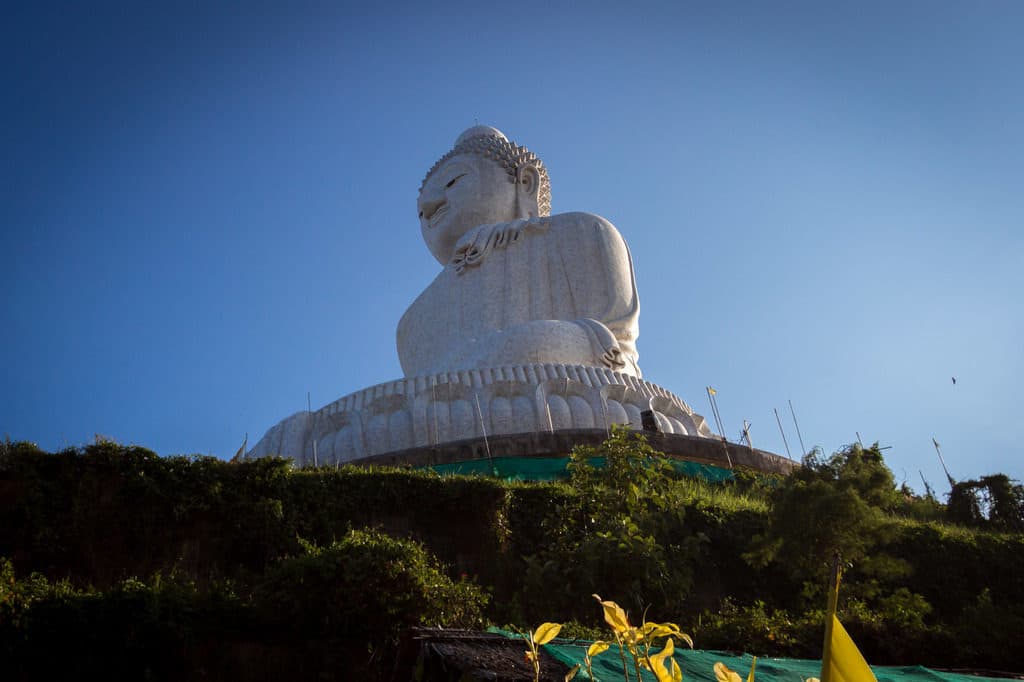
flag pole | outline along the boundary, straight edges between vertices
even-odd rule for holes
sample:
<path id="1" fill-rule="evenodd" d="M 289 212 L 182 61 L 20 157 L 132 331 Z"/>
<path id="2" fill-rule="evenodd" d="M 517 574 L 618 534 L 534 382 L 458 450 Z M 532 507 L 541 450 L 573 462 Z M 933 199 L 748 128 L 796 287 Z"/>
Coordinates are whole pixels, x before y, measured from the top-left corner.
<path id="1" fill-rule="evenodd" d="M 773 408 L 784 444 L 787 454 L 787 458 L 792 459 L 790 450 L 778 413 L 777 409 Z"/>
<path id="2" fill-rule="evenodd" d="M 716 395 L 717 391 L 708 385 L 706 389 L 709 401 L 719 434 L 723 441 L 726 439 L 723 426 L 714 396 Z"/>
<path id="3" fill-rule="evenodd" d="M 794 423 L 798 436 L 801 448 L 801 457 L 807 456 L 807 451 L 805 447 L 794 410 L 792 404 L 791 400 L 788 400 L 789 406 Z"/>
<path id="4" fill-rule="evenodd" d="M 752 442 L 750 436 L 749 430 L 751 425 L 745 418 L 743 421 L 743 427 L 742 436 L 746 438 L 749 449 L 753 450 Z M 742 444 L 742 438 L 741 441 Z"/>
<path id="5" fill-rule="evenodd" d="M 837 551 L 833 557 L 828 596 L 828 602 L 825 620 L 825 630 L 823 646 L 822 665 L 820 678 L 821 682 L 832 682 L 831 677 L 831 647 L 833 632 L 833 627 L 836 617 L 838 598 L 838 591 L 841 574 L 840 562 L 842 557 Z"/>
<path id="6" fill-rule="evenodd" d="M 606 438 L 610 438 L 610 432 L 609 415 L 607 401 L 604 395 L 602 394 L 600 395 L 603 408 L 604 416 L 604 420 L 606 431 Z"/>
<path id="7" fill-rule="evenodd" d="M 438 416 L 438 408 L 436 398 L 436 393 L 437 377 L 436 374 L 432 376 L 431 391 L 431 406 L 433 410 L 434 424 L 434 432 L 433 445 L 437 446 L 439 443 Z M 427 428 L 429 433 L 429 424 Z"/>
<path id="8" fill-rule="evenodd" d="M 318 466 L 317 445 L 317 441 L 315 431 L 311 426 L 312 446 L 313 457 L 314 463 L 314 467 L 317 468 Z M 311 392 L 307 391 L 307 411 L 312 415 L 311 404 L 310 393 Z"/>
<path id="9" fill-rule="evenodd" d="M 480 424 L 485 445 L 487 456 L 494 476 L 497 476 L 497 471 L 494 465 L 489 445 L 486 428 L 482 415 L 478 393 L 474 393 L 476 405 L 476 410 Z"/>
<path id="10" fill-rule="evenodd" d="M 951 488 L 955 487 L 956 483 L 952 476 L 950 474 L 942 456 L 940 450 L 940 446 L 936 439 L 933 436 L 932 440 L 939 459 L 943 469 L 946 475 Z"/>
<path id="11" fill-rule="evenodd" d="M 553 423 L 551 415 L 550 407 L 548 403 L 546 393 L 544 390 L 544 385 L 540 383 L 539 388 L 540 394 L 545 408 L 547 420 L 549 427 L 549 433 L 553 434 Z"/>

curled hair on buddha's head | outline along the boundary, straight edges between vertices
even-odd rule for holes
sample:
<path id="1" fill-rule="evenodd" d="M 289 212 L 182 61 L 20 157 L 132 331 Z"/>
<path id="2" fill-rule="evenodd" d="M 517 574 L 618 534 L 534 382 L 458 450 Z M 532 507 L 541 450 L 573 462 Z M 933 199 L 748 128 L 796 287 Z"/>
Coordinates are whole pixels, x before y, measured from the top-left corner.
<path id="1" fill-rule="evenodd" d="M 456 141 L 454 147 L 437 161 L 427 173 L 420 187 L 421 192 L 426 182 L 439 167 L 453 157 L 465 154 L 480 156 L 496 163 L 504 169 L 512 182 L 518 182 L 520 169 L 532 165 L 537 171 L 540 180 L 537 195 L 539 216 L 549 216 L 551 209 L 551 193 L 548 172 L 542 161 L 526 148 L 510 142 L 501 131 L 491 127 L 479 125 L 465 131 Z"/>

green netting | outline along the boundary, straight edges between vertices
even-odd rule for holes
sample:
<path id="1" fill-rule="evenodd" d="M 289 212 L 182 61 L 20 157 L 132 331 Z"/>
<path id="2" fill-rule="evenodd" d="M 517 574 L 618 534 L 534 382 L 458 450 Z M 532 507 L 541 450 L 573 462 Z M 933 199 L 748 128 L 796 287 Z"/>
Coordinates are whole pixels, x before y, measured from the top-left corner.
<path id="1" fill-rule="evenodd" d="M 717 682 L 713 667 L 716 662 L 721 662 L 736 672 L 745 680 L 750 669 L 753 658 L 750 654 L 740 654 L 703 650 L 677 649 L 673 657 L 682 669 L 684 682 Z M 757 682 L 800 682 L 812 677 L 820 677 L 821 662 L 817 660 L 758 657 L 755 678 Z M 997 678 L 942 672 L 916 665 L 912 666 L 870 666 L 879 682 L 1006 682 Z M 584 657 L 589 642 L 572 642 L 557 640 L 543 647 L 550 655 L 570 667 L 580 664 L 580 670 L 575 679 L 587 680 Z M 611 648 L 593 659 L 594 678 L 599 682 L 623 682 L 623 668 L 618 648 L 613 644 Z M 656 682 L 654 675 L 642 670 L 644 682 Z M 636 679 L 632 662 L 627 653 L 631 681 Z M 516 639 L 519 635 L 492 628 L 491 630 Z"/>
<path id="2" fill-rule="evenodd" d="M 443 475 L 474 475 L 491 476 L 508 480 L 537 481 L 553 481 L 568 478 L 567 466 L 570 461 L 568 457 L 494 457 L 496 458 L 471 460 L 456 463 L 433 465 L 425 467 Z M 733 478 L 733 473 L 728 469 L 700 463 L 672 459 L 671 462 L 676 471 L 688 477 L 699 478 L 712 482 L 720 482 Z M 591 458 L 590 463 L 596 466 L 604 466 L 605 458 Z"/>
<path id="3" fill-rule="evenodd" d="M 552 481 L 567 478 L 568 474 L 566 467 L 569 460 L 565 457 L 499 457 L 495 458 L 471 460 L 447 464 L 432 465 L 425 467 L 443 475 L 472 475 L 491 476 L 508 480 L 537 481 Z"/>

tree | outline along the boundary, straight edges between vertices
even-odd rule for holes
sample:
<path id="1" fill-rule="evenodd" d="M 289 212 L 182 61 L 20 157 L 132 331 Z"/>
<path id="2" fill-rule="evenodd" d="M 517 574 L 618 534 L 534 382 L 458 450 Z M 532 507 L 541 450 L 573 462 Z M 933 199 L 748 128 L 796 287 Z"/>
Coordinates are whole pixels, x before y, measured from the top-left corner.
<path id="1" fill-rule="evenodd" d="M 1024 532 L 1024 487 L 1004 474 L 994 474 L 975 480 L 962 481 L 954 484 L 948 498 L 947 516 L 953 522 L 965 525 L 1014 532 Z"/>
<path id="2" fill-rule="evenodd" d="M 886 467 L 877 443 L 866 449 L 857 444 L 848 446 L 826 458 L 817 449 L 805 457 L 801 468 L 793 473 L 775 492 L 767 532 L 755 539 L 753 550 L 745 556 L 754 565 L 780 564 L 794 582 L 803 585 L 803 596 L 812 604 L 819 602 L 828 579 L 832 558 L 837 554 L 855 570 L 851 576 L 862 579 L 862 594 L 867 597 L 878 593 L 877 580 L 902 575 L 909 570 L 907 564 L 877 550 L 894 534 L 886 515 L 899 505 L 901 498 L 891 471 Z"/>
<path id="3" fill-rule="evenodd" d="M 901 503 L 901 496 L 896 487 L 892 471 L 886 466 L 877 441 L 869 448 L 864 448 L 859 444 L 848 445 L 825 459 L 820 450 L 813 450 L 804 459 L 803 466 L 795 475 L 796 480 L 819 480 L 827 482 L 840 490 L 849 490 L 853 492 L 869 506 L 888 512 L 894 511 Z"/>
<path id="4" fill-rule="evenodd" d="M 588 620 L 593 610 L 587 607 L 591 593 L 614 594 L 617 600 L 638 613 L 652 603 L 680 605 L 692 586 L 692 560 L 697 540 L 683 529 L 684 501 L 676 483 L 674 471 L 666 456 L 654 450 L 642 435 L 622 427 L 614 427 L 609 438 L 598 446 L 576 446 L 571 455 L 569 484 L 573 493 L 562 508 L 551 511 L 548 533 L 552 540 L 537 554 L 526 558 L 527 566 L 525 581 L 527 592 L 548 594 L 547 607 L 560 613 Z"/>

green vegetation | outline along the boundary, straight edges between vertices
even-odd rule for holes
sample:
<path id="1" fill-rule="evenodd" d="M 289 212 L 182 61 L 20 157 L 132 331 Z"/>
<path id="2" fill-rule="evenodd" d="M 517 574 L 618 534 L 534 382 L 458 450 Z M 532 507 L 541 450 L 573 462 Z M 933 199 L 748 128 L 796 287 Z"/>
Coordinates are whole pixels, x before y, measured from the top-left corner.
<path id="1" fill-rule="evenodd" d="M 1010 480 L 1004 473 L 982 477 L 978 480 L 970 480 L 956 483 L 952 488 L 947 508 L 949 520 L 968 526 L 1015 532 L 1024 532 L 1024 486 Z"/>
<path id="2" fill-rule="evenodd" d="M 0 443 L 0 654 L 11 679 L 57 678 L 92 670 L 114 677 L 158 679 L 386 678 L 403 628 L 415 624 L 469 627 L 508 622 L 529 633 L 528 623 L 567 620 L 562 633 L 589 633 L 602 623 L 590 594 L 605 594 L 624 606 L 632 622 L 642 622 L 646 607 L 681 624 L 700 648 L 807 657 L 819 656 L 827 567 L 835 551 L 847 563 L 840 617 L 872 663 L 921 663 L 934 666 L 1018 669 L 1016 646 L 1024 625 L 1024 501 L 1021 486 L 1000 474 L 958 484 L 946 505 L 897 487 L 877 447 L 850 446 L 828 457 L 814 452 L 800 471 L 784 480 L 743 474 L 718 485 L 680 477 L 637 435 L 617 430 L 602 446 L 574 451 L 569 482 L 528 484 L 403 470 L 329 469 L 295 471 L 284 459 L 231 464 L 205 457 L 159 457 L 150 451 L 105 441 L 49 455 L 26 443 Z"/>
<path id="3" fill-rule="evenodd" d="M 536 552 L 523 557 L 526 564 L 522 605 L 531 618 L 540 619 L 536 607 L 574 618 L 583 618 L 592 611 L 589 596 L 613 584 L 629 607 L 639 614 L 649 602 L 682 604 L 693 585 L 692 558 L 701 539 L 682 532 L 686 512 L 681 487 L 675 485 L 672 467 L 641 438 L 632 433 L 618 428 L 602 446 L 576 448 L 571 457 L 568 491 L 576 494 L 563 495 L 540 522 L 544 537 Z M 547 594 L 543 603 L 532 602 L 530 595 Z M 598 468 L 589 462 L 600 458 L 605 465 Z"/>

